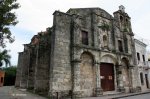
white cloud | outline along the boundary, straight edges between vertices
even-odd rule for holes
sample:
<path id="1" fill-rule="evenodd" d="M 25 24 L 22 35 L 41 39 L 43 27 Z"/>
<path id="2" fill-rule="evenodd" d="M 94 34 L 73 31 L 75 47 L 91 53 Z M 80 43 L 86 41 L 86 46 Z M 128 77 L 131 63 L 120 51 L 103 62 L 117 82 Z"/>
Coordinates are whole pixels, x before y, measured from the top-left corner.
<path id="1" fill-rule="evenodd" d="M 31 31 L 35 34 L 39 31 L 40 31 L 49 26 L 50 24 L 49 25 L 50 21 L 49 23 L 50 20 L 48 19 L 49 15 L 46 13 L 44 13 L 46 12 L 39 9 L 41 8 L 37 9 L 29 0 L 20 0 L 21 8 L 17 11 L 19 23 L 17 26 L 19 28 L 25 29 L 26 30 Z"/>
<path id="2" fill-rule="evenodd" d="M 145 38 L 149 39 L 150 35 L 149 37 L 150 33 L 149 23 L 150 21 L 150 13 L 145 14 L 147 13 L 145 13 L 142 17 L 138 18 L 140 19 L 138 20 L 132 23 L 135 23 L 133 25 L 134 29 L 137 33 L 137 34 L 141 35 Z"/>
<path id="3" fill-rule="evenodd" d="M 17 64 L 18 56 L 18 52 L 22 52 L 23 50 L 23 48 L 24 40 L 18 39 L 12 44 L 8 44 L 7 47 L 7 49 L 11 51 L 9 53 L 11 56 L 11 61 L 12 65 L 16 65 Z"/>
<path id="4" fill-rule="evenodd" d="M 84 0 L 82 1 L 78 0 L 74 1 L 66 0 L 67 1 L 59 0 L 56 1 L 52 0 L 31 0 L 33 1 L 29 0 L 18 0 L 21 5 L 21 8 L 17 11 L 18 15 L 18 20 L 20 21 L 18 25 L 17 26 L 17 27 L 29 30 L 29 31 L 33 31 L 34 33 L 35 34 L 40 31 L 44 30 L 48 27 L 51 27 L 53 22 L 53 15 L 52 15 L 55 10 L 58 10 L 66 12 L 69 8 L 75 7 L 79 6 L 77 7 L 88 7 L 86 6 L 91 5 L 92 1 L 90 0 L 86 0 L 86 3 Z"/>

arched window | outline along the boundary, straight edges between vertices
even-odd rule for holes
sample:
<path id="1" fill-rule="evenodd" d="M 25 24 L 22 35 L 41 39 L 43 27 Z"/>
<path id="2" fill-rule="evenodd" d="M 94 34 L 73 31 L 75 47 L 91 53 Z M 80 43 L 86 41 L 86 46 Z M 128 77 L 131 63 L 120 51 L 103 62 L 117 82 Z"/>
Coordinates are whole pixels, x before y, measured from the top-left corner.
<path id="1" fill-rule="evenodd" d="M 124 17 L 120 16 L 120 21 L 123 22 L 123 18 Z"/>

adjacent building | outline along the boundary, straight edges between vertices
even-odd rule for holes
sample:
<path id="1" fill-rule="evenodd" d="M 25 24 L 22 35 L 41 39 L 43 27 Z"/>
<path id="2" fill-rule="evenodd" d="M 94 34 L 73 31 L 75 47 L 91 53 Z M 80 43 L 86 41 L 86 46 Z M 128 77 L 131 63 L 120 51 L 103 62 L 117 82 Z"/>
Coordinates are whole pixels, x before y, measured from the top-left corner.
<path id="1" fill-rule="evenodd" d="M 4 83 L 4 78 L 5 72 L 0 69 L 0 87 L 2 87 Z"/>
<path id="2" fill-rule="evenodd" d="M 140 85 L 143 91 L 149 89 L 150 87 L 149 83 L 150 77 L 150 73 L 149 75 L 150 71 L 149 73 L 150 70 L 147 53 L 146 48 L 147 45 L 141 41 L 136 39 L 135 40 L 135 45 L 136 53 L 136 57 L 138 69 L 138 74 L 139 72 L 138 76 L 140 83 Z"/>
<path id="3" fill-rule="evenodd" d="M 113 16 L 104 10 L 100 8 L 77 8 L 69 9 L 66 13 L 58 11 L 53 12 L 53 25 L 51 28 L 47 28 L 46 32 L 41 32 L 34 36 L 29 44 L 24 44 L 24 51 L 19 53 L 17 73 L 16 82 L 15 86 L 29 89 L 40 94 L 44 94 L 48 95 L 52 97 L 62 97 L 71 96 L 82 97 L 97 96 L 102 95 L 108 92 L 116 93 L 117 92 L 137 92 L 141 90 L 141 85 L 139 79 L 138 68 L 136 59 L 136 55 L 134 39 L 134 35 L 132 31 L 131 23 L 131 19 L 125 11 L 124 6 L 119 6 L 119 10 L 113 13 Z"/>

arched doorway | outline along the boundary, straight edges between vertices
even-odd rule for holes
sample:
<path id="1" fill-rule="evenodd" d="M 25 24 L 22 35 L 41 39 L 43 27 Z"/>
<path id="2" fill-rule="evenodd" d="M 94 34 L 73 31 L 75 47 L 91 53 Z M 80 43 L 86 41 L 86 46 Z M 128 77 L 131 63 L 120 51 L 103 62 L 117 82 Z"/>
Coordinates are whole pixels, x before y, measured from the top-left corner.
<path id="1" fill-rule="evenodd" d="M 84 52 L 83 54 L 82 52 L 81 58 L 80 73 L 80 87 L 82 92 L 83 90 L 83 96 L 93 96 L 95 87 L 95 71 L 94 73 L 95 69 L 94 69 L 95 67 L 93 65 L 93 56 L 92 54 L 88 52 Z"/>
<path id="2" fill-rule="evenodd" d="M 114 56 L 107 54 L 109 55 L 105 55 L 101 58 L 100 71 L 101 86 L 101 87 L 105 93 L 105 91 L 114 91 L 115 89 L 115 80 L 116 82 L 115 77 L 116 79 L 115 75 L 116 77 L 115 73 L 114 69 L 115 71 L 115 66 L 113 65 L 116 65 L 116 61 L 115 57 L 112 57 Z"/>

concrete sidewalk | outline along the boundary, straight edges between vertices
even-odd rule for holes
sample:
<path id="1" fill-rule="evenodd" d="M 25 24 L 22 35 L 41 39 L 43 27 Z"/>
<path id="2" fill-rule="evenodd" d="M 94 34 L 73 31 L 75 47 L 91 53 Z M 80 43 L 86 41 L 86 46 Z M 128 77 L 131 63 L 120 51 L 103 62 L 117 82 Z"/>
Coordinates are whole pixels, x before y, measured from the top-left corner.
<path id="1" fill-rule="evenodd" d="M 4 87 L 0 87 L 0 99 L 47 99 L 47 98 L 40 96 L 39 95 L 28 92 L 26 90 L 22 89 L 18 89 L 13 86 L 2 86 Z"/>
<path id="2" fill-rule="evenodd" d="M 93 97 L 81 98 L 79 99 L 117 99 L 127 97 L 133 96 L 137 95 L 146 94 L 150 93 L 150 90 L 147 90 L 147 91 L 135 93 L 123 93 L 110 95 L 109 93 L 109 95 L 105 95 L 97 97 Z"/>
<path id="3" fill-rule="evenodd" d="M 47 98 L 31 93 L 26 91 L 26 90 L 14 88 L 14 86 L 3 86 L 5 87 L 0 87 L 0 99 L 47 99 Z M 150 90 L 148 90 L 144 92 L 134 93 L 125 93 L 111 94 L 105 95 L 98 97 L 94 97 L 80 98 L 81 99 L 115 99 L 127 97 L 133 96 L 137 95 L 146 94 L 150 93 Z"/>

